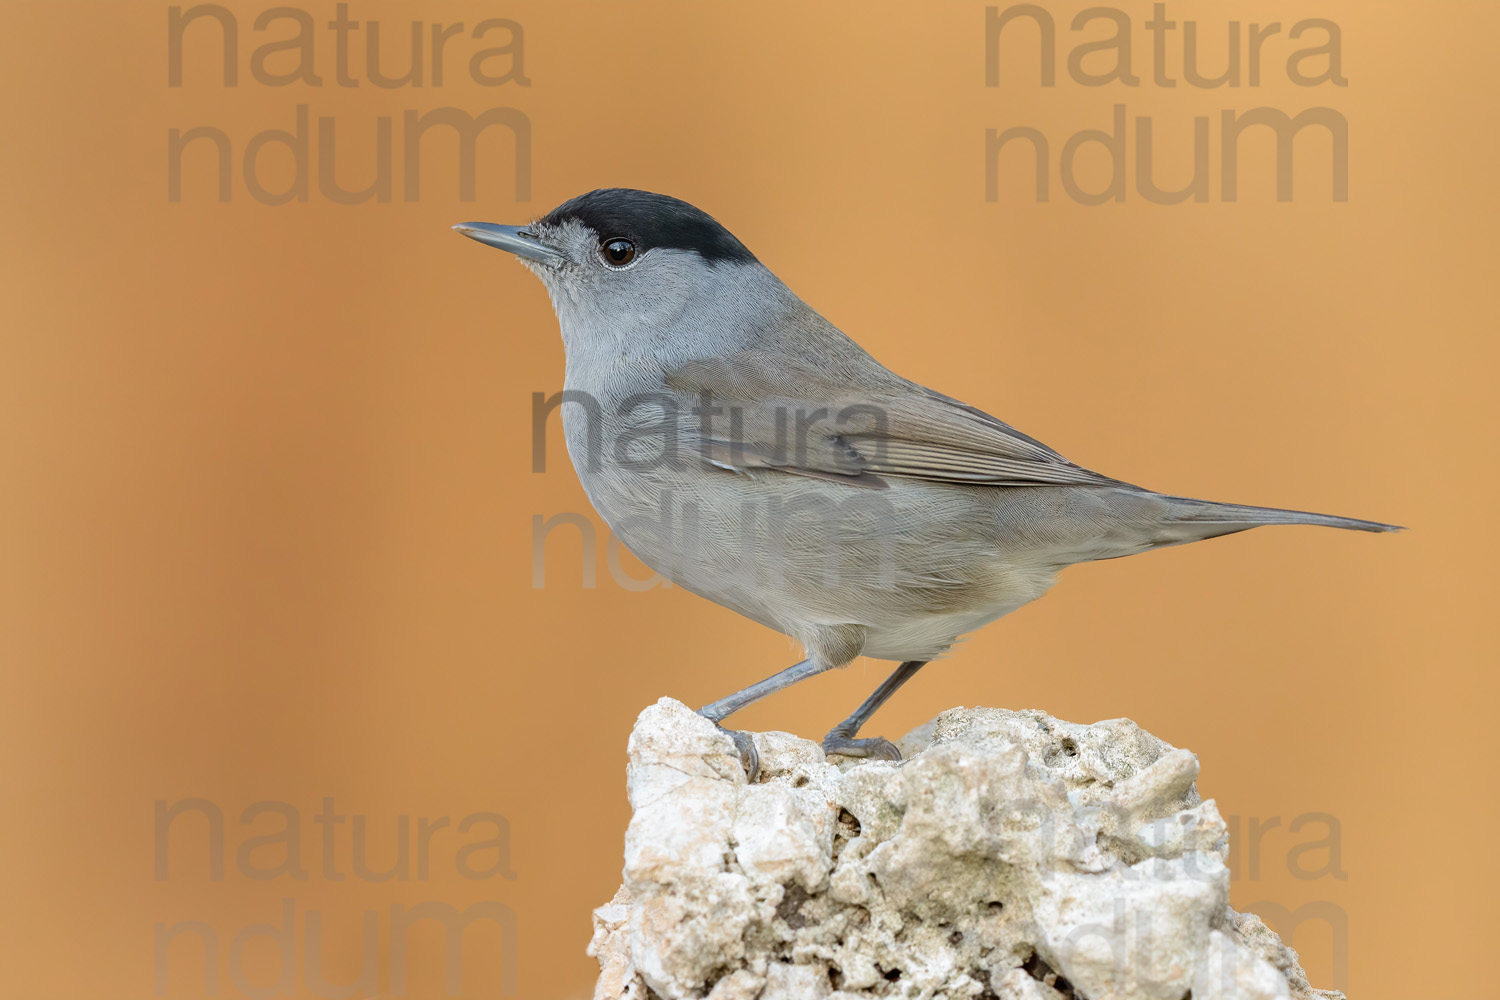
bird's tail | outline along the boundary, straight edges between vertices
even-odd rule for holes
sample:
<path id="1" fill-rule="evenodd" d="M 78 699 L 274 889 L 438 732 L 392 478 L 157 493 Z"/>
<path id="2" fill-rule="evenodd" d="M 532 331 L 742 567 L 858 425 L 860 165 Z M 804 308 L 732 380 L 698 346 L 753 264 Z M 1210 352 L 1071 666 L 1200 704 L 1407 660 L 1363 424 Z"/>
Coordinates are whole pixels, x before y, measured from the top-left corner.
<path id="1" fill-rule="evenodd" d="M 1074 519 L 1083 530 L 1069 545 L 1061 541 L 1058 547 L 1068 553 L 1061 563 L 1107 559 L 1219 537 L 1267 525 L 1313 525 L 1371 532 L 1388 532 L 1402 530 L 1398 525 L 1317 513 L 1225 503 L 1162 494 L 1135 488 L 1111 490 L 1103 495 L 1104 510 L 1094 512 L 1092 517 Z"/>
<path id="2" fill-rule="evenodd" d="M 1190 531 L 1202 531 L 1199 537 L 1206 538 L 1265 525 L 1313 525 L 1371 532 L 1389 532 L 1403 530 L 1401 526 L 1346 517 L 1309 512 L 1224 503 L 1179 497 L 1168 497 L 1174 521 Z"/>

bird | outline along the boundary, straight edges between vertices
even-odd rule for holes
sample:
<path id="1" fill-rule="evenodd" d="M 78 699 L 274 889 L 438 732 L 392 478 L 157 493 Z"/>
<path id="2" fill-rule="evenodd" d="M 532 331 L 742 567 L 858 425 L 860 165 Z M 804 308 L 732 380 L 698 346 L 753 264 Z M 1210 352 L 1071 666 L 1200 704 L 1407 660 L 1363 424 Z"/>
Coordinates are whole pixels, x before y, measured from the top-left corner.
<path id="1" fill-rule="evenodd" d="M 1131 555 L 1270 525 L 1316 525 L 1372 532 L 1401 531 L 1397 525 L 1322 514 L 1209 501 L 1161 493 L 1089 470 L 986 412 L 893 373 L 800 298 L 725 227 L 703 210 L 666 194 L 606 187 L 570 199 L 524 226 L 469 221 L 451 227 L 467 237 L 513 254 L 546 287 L 567 355 L 560 407 L 566 448 L 589 500 L 617 538 L 650 568 L 674 584 L 793 638 L 806 653 L 798 663 L 698 710 L 731 738 L 752 781 L 759 767 L 753 739 L 722 724 L 735 711 L 812 676 L 848 665 L 859 656 L 898 663 L 876 690 L 821 741 L 826 754 L 900 761 L 898 747 L 882 737 L 859 735 L 870 717 L 924 665 L 946 654 L 961 637 L 1042 596 L 1068 565 Z"/>

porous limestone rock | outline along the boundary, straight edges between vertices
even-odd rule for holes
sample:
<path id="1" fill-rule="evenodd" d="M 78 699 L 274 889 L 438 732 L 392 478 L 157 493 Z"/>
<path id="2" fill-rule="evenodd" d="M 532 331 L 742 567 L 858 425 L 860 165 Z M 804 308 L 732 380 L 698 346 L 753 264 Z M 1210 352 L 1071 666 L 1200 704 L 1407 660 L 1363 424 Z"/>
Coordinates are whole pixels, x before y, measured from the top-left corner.
<path id="1" fill-rule="evenodd" d="M 629 741 L 628 792 L 634 814 L 626 835 L 624 884 L 611 902 L 597 910 L 590 951 L 601 965 L 595 1000 L 853 1000 L 874 997 L 964 1000 L 1332 1000 L 1343 995 L 1311 990 L 1292 951 L 1256 918 L 1228 908 L 1227 831 L 1214 803 L 1197 796 L 1197 759 L 1121 719 L 1080 726 L 1034 711 L 952 709 L 904 738 L 902 764 L 826 757 L 818 744 L 783 733 L 754 734 L 762 768 L 756 784 L 747 783 L 733 744 L 717 728 L 677 701 L 663 699 L 642 713 Z"/>

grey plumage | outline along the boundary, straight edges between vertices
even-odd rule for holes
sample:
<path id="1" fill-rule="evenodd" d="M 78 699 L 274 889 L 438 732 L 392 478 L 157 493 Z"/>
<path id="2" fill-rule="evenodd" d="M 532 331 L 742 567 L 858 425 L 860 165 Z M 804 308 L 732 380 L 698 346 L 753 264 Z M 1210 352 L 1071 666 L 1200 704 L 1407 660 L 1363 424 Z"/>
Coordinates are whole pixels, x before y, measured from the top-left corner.
<path id="1" fill-rule="evenodd" d="M 888 370 L 801 300 L 722 227 L 694 207 L 664 196 L 614 189 L 577 197 L 525 229 L 469 222 L 455 229 L 518 254 L 545 285 L 558 317 L 567 355 L 565 387 L 595 405 L 563 404 L 565 440 L 588 496 L 611 529 L 642 561 L 679 585 L 793 637 L 809 651 L 805 663 L 703 710 L 715 720 L 782 685 L 864 655 L 904 662 L 896 676 L 825 742 L 830 750 L 890 756 L 889 743 L 853 738 L 860 723 L 922 663 L 943 654 L 957 638 L 1041 596 L 1063 567 L 1275 524 L 1310 524 L 1369 531 L 1396 530 L 1372 521 L 1167 496 L 1086 469 L 984 412 L 909 381 Z M 753 750 L 739 741 L 753 770 Z"/>

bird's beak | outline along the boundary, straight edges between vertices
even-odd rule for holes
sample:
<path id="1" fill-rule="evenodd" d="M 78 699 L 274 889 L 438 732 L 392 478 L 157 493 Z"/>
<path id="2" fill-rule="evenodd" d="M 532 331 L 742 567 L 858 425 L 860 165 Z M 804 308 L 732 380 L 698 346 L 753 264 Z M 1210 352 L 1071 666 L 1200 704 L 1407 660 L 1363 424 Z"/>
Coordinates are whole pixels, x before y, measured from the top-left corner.
<path id="1" fill-rule="evenodd" d="M 542 241 L 532 232 L 522 227 L 481 222 L 466 222 L 455 225 L 451 228 L 477 241 L 534 261 L 555 266 L 564 260 L 563 254 Z"/>

